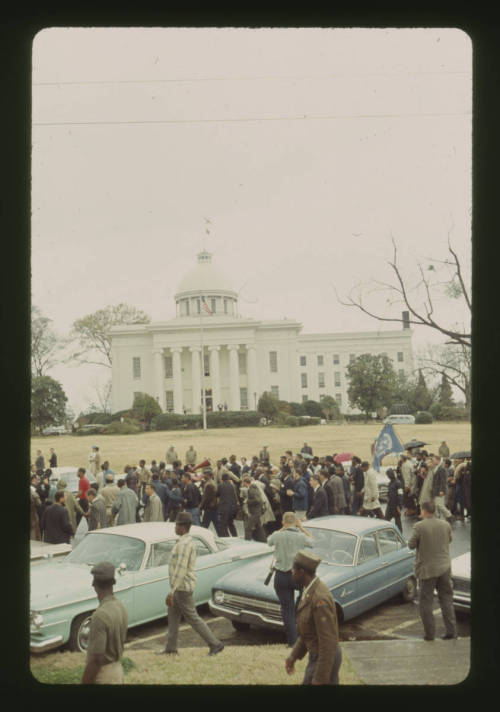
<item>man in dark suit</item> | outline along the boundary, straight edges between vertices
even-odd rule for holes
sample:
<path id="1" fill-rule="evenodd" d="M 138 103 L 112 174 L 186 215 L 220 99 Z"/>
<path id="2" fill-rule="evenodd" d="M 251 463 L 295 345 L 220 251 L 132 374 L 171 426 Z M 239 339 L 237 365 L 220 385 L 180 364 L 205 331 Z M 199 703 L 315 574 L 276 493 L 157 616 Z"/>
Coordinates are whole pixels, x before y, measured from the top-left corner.
<path id="1" fill-rule="evenodd" d="M 327 492 L 321 484 L 321 478 L 319 474 L 311 475 L 310 482 L 314 493 L 313 496 L 312 503 L 307 515 L 307 519 L 310 519 L 328 515 L 329 513 Z"/>
<path id="2" fill-rule="evenodd" d="M 62 490 L 58 490 L 54 496 L 54 504 L 49 506 L 44 512 L 42 522 L 42 527 L 44 534 L 44 541 L 51 544 L 70 543 L 70 537 L 73 536 L 73 529 L 70 522 L 68 513 L 64 505 L 66 491 Z"/>
<path id="3" fill-rule="evenodd" d="M 422 502 L 421 511 L 422 520 L 414 526 L 412 535 L 408 542 L 409 549 L 416 549 L 415 568 L 415 574 L 419 580 L 420 596 L 420 614 L 424 629 L 424 640 L 431 641 L 435 638 L 435 622 L 432 609 L 434 589 L 437 591 L 446 632 L 442 639 L 452 639 L 457 638 L 455 614 L 453 604 L 453 590 L 451 578 L 451 561 L 449 551 L 449 545 L 452 540 L 452 530 L 450 524 L 444 520 L 435 518 L 435 506 L 433 502 Z"/>
<path id="4" fill-rule="evenodd" d="M 235 487 L 230 480 L 229 474 L 225 473 L 222 476 L 222 481 L 217 490 L 218 504 L 218 508 L 220 519 L 220 536 L 237 536 L 237 531 L 234 522 L 238 507 L 238 501 Z"/>

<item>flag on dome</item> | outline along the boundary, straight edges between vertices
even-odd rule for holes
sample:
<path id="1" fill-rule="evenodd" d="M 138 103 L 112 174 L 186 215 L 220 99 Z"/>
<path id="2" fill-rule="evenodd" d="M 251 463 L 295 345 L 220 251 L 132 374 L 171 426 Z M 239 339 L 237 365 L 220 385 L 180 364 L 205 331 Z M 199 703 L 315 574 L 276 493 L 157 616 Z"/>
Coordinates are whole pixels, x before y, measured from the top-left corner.
<path id="1" fill-rule="evenodd" d="M 204 311 L 208 313 L 209 315 L 213 315 L 213 312 L 208 305 L 206 301 L 204 296 L 202 296 L 201 299 L 202 303 L 202 307 Z"/>

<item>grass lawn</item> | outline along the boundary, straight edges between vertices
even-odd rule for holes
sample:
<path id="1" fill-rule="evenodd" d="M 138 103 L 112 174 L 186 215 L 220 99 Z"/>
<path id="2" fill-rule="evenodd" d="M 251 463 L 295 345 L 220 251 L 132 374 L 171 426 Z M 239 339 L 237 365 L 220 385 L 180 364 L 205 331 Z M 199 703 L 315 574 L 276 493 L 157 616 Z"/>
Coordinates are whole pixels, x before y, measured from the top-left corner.
<path id="1" fill-rule="evenodd" d="M 307 662 L 307 656 L 295 664 L 295 673 L 290 676 L 285 672 L 284 662 L 290 651 L 285 645 L 265 645 L 261 646 L 228 646 L 215 657 L 208 657 L 206 647 L 187 648 L 179 650 L 179 656 L 170 657 L 156 656 L 153 652 L 141 650 L 134 651 L 128 650 L 122 660 L 125 673 L 125 684 L 138 685 L 300 685 Z M 66 652 L 55 652 L 31 657 L 31 672 L 36 681 L 47 685 L 79 684 L 85 664 L 85 654 Z M 339 675 L 340 685 L 364 684 L 355 672 L 348 658 L 344 653 Z"/>
<path id="2" fill-rule="evenodd" d="M 256 427 L 206 430 L 145 432 L 135 435 L 120 435 L 78 436 L 74 435 L 35 437 L 31 439 L 31 463 L 36 460 L 36 451 L 40 448 L 48 464 L 49 448 L 53 447 L 57 453 L 59 466 L 87 466 L 89 453 L 92 445 L 97 445 L 101 453 L 101 462 L 108 459 L 114 472 L 121 473 L 126 464 L 136 465 L 140 459 L 145 459 L 148 464 L 152 459 L 164 460 L 167 448 L 173 444 L 182 462 L 188 448 L 192 443 L 197 453 L 198 464 L 208 458 L 214 460 L 234 454 L 239 458 L 243 455 L 250 459 L 254 455 L 258 455 L 262 445 L 267 444 L 273 464 L 278 464 L 280 455 L 288 448 L 297 453 L 306 441 L 318 456 L 348 451 L 355 453 L 362 459 L 371 460 L 370 447 L 384 425 L 380 423 L 365 424 L 321 425 L 292 428 L 266 427 Z M 451 452 L 471 448 L 471 424 L 462 422 L 444 422 L 425 425 L 395 425 L 395 431 L 402 443 L 416 437 L 427 443 L 426 450 L 437 452 L 442 439 L 447 442 Z M 391 460 L 387 458 L 383 464 L 390 464 Z"/>

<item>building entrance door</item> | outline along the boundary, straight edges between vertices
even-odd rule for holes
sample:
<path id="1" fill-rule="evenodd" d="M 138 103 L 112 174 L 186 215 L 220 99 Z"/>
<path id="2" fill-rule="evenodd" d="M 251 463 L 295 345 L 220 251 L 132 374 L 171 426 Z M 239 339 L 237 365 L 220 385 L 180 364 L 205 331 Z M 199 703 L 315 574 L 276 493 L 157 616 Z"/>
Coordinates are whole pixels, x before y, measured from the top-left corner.
<path id="1" fill-rule="evenodd" d="M 212 390 L 210 389 L 206 389 L 205 392 L 205 404 L 206 412 L 211 412 L 213 409 Z"/>

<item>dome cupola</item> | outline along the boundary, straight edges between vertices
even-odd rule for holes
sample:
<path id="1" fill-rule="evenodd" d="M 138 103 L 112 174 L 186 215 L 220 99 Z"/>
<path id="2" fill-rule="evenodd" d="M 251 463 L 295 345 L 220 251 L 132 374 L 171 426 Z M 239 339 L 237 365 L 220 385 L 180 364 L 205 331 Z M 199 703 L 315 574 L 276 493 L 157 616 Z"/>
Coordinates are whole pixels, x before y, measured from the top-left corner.
<path id="1" fill-rule="evenodd" d="M 176 310 L 177 317 L 199 317 L 203 304 L 203 297 L 208 308 L 216 316 L 237 316 L 238 297 L 230 281 L 212 262 L 212 253 L 204 250 L 197 255 L 197 265 L 185 275 L 178 286 L 175 294 Z"/>

